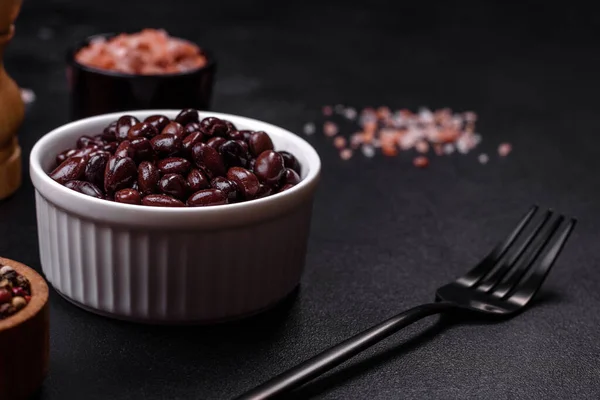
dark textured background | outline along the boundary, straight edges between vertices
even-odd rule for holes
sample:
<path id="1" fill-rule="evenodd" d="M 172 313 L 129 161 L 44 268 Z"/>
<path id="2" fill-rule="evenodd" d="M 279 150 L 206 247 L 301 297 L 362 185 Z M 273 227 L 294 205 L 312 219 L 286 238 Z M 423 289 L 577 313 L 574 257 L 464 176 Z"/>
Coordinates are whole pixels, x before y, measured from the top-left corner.
<path id="1" fill-rule="evenodd" d="M 580 217 L 580 223 L 550 277 L 543 300 L 529 311 L 504 324 L 444 326 L 432 319 L 419 323 L 300 391 L 302 396 L 327 399 L 600 398 L 600 273 L 598 269 L 600 133 L 600 50 L 597 43 L 600 17 L 582 5 L 523 2 L 511 7 L 499 1 L 462 3 L 392 2 L 370 1 L 354 5 L 347 1 L 293 4 L 284 1 L 216 2 L 26 0 L 17 24 L 17 33 L 6 54 L 6 68 L 21 86 L 34 89 L 38 99 L 28 111 L 20 136 L 26 157 L 37 138 L 67 121 L 68 105 L 63 58 L 67 46 L 89 34 L 159 26 L 215 50 L 220 64 L 213 109 L 263 119 L 298 132 L 306 121 L 315 120 L 322 104 L 387 105 L 395 108 L 446 107 L 479 112 L 483 142 L 480 149 L 494 155 L 497 144 L 505 140 L 514 143 L 514 151 L 506 160 L 493 156 L 485 167 L 476 162 L 478 152 L 435 159 L 428 171 L 410 167 L 411 157 L 340 160 L 323 136 L 310 139 L 323 157 L 323 180 L 316 202 L 306 270 L 298 295 L 270 313 L 234 326 L 173 328 L 141 326 L 109 320 L 84 312 L 51 293 L 51 366 L 40 399 L 227 399 L 336 342 L 407 307 L 431 300 L 436 287 L 460 274 L 491 247 L 534 201 Z M 14 197 L 0 204 L 0 254 L 39 268 L 33 192 L 26 172 L 24 186 Z"/>

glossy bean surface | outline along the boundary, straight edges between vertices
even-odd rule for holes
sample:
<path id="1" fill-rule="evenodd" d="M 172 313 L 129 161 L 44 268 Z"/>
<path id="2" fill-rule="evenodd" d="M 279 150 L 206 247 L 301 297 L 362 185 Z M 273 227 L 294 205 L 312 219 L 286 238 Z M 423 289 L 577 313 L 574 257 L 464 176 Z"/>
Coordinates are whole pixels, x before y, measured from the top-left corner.
<path id="1" fill-rule="evenodd" d="M 138 168 L 138 189 L 143 196 L 156 193 L 158 192 L 158 185 L 160 178 L 160 173 L 157 167 L 153 164 L 149 162 L 141 162 Z"/>
<path id="2" fill-rule="evenodd" d="M 200 207 L 220 205 L 227 204 L 227 198 L 225 194 L 221 191 L 217 189 L 206 189 L 198 191 L 189 197 L 186 204 L 192 207 Z"/>
<path id="3" fill-rule="evenodd" d="M 108 161 L 105 168 L 104 184 L 104 188 L 107 194 L 113 194 L 117 191 L 126 188 L 131 187 L 133 184 L 137 175 L 137 168 L 135 162 L 130 157 L 119 157 L 113 156 Z"/>
<path id="4" fill-rule="evenodd" d="M 104 193 L 95 185 L 89 182 L 77 180 L 73 180 L 68 182 L 63 186 L 76 191 L 83 194 L 100 199 L 104 199 Z"/>
<path id="5" fill-rule="evenodd" d="M 209 188 L 211 186 L 209 181 L 205 174 L 201 170 L 194 168 L 188 173 L 186 180 L 189 192 L 195 192 L 200 190 Z"/>
<path id="6" fill-rule="evenodd" d="M 282 156 L 278 153 L 272 150 L 266 150 L 259 155 L 256 159 L 253 171 L 261 182 L 270 185 L 275 185 L 280 181 L 285 171 L 284 161 Z"/>
<path id="7" fill-rule="evenodd" d="M 187 195 L 188 191 L 187 183 L 185 179 L 182 175 L 178 174 L 165 174 L 159 181 L 159 188 L 162 193 L 166 194 L 178 199 L 185 199 Z"/>
<path id="8" fill-rule="evenodd" d="M 142 204 L 146 206 L 163 207 L 184 207 L 185 205 L 183 202 L 170 196 L 162 194 L 153 194 L 145 196 L 142 200 Z"/>
<path id="9" fill-rule="evenodd" d="M 248 142 L 249 149 L 253 156 L 257 157 L 263 152 L 267 150 L 273 150 L 274 148 L 273 144 L 268 134 L 262 131 L 258 131 L 251 134 Z"/>
<path id="10" fill-rule="evenodd" d="M 158 161 L 156 165 L 162 174 L 169 174 L 171 173 L 183 175 L 187 173 L 191 167 L 191 163 L 187 159 L 179 157 L 170 157 Z"/>
<path id="11" fill-rule="evenodd" d="M 63 162 L 50 173 L 50 177 L 57 182 L 61 184 L 64 184 L 69 181 L 74 180 L 80 180 L 84 178 L 86 165 L 87 165 L 87 159 L 84 157 L 71 157 Z"/>
<path id="12" fill-rule="evenodd" d="M 192 155 L 194 162 L 197 167 L 203 169 L 210 177 L 219 176 L 223 176 L 226 172 L 225 164 L 222 157 L 219 152 L 212 147 L 204 143 L 196 143 L 192 148 Z"/>
<path id="13" fill-rule="evenodd" d="M 143 121 L 148 123 L 154 127 L 158 133 L 162 131 L 164 128 L 170 121 L 166 116 L 162 115 L 153 115 L 148 117 Z"/>
<path id="14" fill-rule="evenodd" d="M 260 184 L 258 179 L 255 174 L 243 168 L 239 167 L 233 167 L 228 170 L 227 174 L 227 178 L 235 183 L 241 196 L 246 200 L 251 200 L 255 198 L 260 188 Z"/>
<path id="15" fill-rule="evenodd" d="M 132 188 L 127 188 L 117 191 L 115 194 L 115 202 L 137 205 L 141 204 L 141 197 L 140 193 L 136 190 Z"/>
<path id="16" fill-rule="evenodd" d="M 116 140 L 121 141 L 127 139 L 130 128 L 140 122 L 137 118 L 129 115 L 124 115 L 117 120 L 115 136 L 116 135 Z"/>

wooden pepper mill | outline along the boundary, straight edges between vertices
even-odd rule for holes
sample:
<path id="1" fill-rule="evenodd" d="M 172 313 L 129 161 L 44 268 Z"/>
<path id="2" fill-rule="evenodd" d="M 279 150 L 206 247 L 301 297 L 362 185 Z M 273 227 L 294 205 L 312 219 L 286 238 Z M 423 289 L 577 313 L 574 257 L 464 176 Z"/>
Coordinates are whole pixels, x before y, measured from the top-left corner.
<path id="1" fill-rule="evenodd" d="M 21 151 L 16 134 L 23 121 L 24 115 L 24 107 L 19 88 L 13 80 L 7 75 L 3 65 L 3 54 L 6 46 L 14 35 L 14 22 L 20 10 L 22 0 L 0 0 L 0 201 L 12 194 L 19 188 L 22 178 Z"/>

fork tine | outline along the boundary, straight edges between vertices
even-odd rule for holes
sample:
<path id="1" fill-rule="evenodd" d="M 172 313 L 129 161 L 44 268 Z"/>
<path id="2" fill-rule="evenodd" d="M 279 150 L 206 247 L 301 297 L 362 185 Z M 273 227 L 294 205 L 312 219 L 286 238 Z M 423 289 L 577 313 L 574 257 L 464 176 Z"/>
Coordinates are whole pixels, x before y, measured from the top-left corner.
<path id="1" fill-rule="evenodd" d="M 528 256 L 525 260 L 514 267 L 511 274 L 506 278 L 493 290 L 492 295 L 499 298 L 506 296 L 517 284 L 521 279 L 533 266 L 535 262 L 543 252 L 545 248 L 551 240 L 557 230 L 564 219 L 564 215 L 560 215 L 545 232 L 539 235 L 541 241 L 533 246 L 537 246 Z"/>
<path id="2" fill-rule="evenodd" d="M 534 270 L 532 274 L 521 283 L 517 287 L 509 299 L 514 302 L 520 305 L 525 305 L 532 299 L 542 285 L 549 272 L 565 245 L 577 222 L 576 218 L 571 218 L 568 224 L 563 230 L 554 244 L 548 251 L 538 267 Z"/>
<path id="3" fill-rule="evenodd" d="M 504 241 L 499 243 L 483 260 L 472 269 L 464 275 L 455 280 L 456 283 L 464 286 L 469 287 L 476 283 L 491 271 L 497 262 L 506 252 L 526 226 L 537 211 L 539 206 L 534 205 L 524 216 L 513 231 L 508 236 Z"/>
<path id="4" fill-rule="evenodd" d="M 549 209 L 545 213 L 543 218 L 532 231 L 520 246 L 509 259 L 504 261 L 501 266 L 497 269 L 481 283 L 477 286 L 477 290 L 485 292 L 489 291 L 501 281 L 516 264 L 521 258 L 527 249 L 548 221 L 553 213 L 553 211 Z"/>

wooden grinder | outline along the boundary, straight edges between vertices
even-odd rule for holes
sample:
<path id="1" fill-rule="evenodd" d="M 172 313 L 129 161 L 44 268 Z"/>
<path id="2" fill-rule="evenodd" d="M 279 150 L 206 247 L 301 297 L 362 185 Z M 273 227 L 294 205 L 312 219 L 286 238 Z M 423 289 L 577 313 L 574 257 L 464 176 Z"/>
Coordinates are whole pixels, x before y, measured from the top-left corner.
<path id="1" fill-rule="evenodd" d="M 4 49 L 14 35 L 14 22 L 20 10 L 21 0 L 0 0 L 0 201 L 12 194 L 19 188 L 22 179 L 21 162 L 21 149 L 18 143 L 16 134 L 24 119 L 24 107 L 19 88 L 13 80 L 9 77 L 4 69 L 3 60 Z"/>

